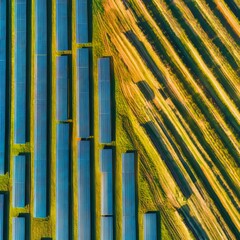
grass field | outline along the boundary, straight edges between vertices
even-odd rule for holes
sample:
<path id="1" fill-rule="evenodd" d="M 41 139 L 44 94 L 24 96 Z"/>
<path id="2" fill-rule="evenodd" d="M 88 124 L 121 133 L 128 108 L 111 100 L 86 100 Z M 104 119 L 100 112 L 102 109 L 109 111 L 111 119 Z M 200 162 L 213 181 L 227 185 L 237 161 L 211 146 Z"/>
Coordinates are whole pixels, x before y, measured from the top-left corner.
<path id="1" fill-rule="evenodd" d="M 30 214 L 30 239 L 36 240 L 46 237 L 56 239 L 56 130 L 57 120 L 56 94 L 57 56 L 68 55 L 70 59 L 71 114 L 67 121 L 71 127 L 71 194 L 72 204 L 70 208 L 71 230 L 71 239 L 78 239 L 77 149 L 78 144 L 77 131 L 77 49 L 88 46 L 91 53 L 90 89 L 91 121 L 92 165 L 92 229 L 93 239 L 100 239 L 101 231 L 101 190 L 100 149 L 107 147 L 113 148 L 114 186 L 114 239 L 122 240 L 122 153 L 129 151 L 137 151 L 137 173 L 136 177 L 137 203 L 137 228 L 139 239 L 143 240 L 143 217 L 146 212 L 157 211 L 159 216 L 160 239 L 238 239 L 240 235 L 240 168 L 240 0 L 162 0 L 93 0 L 89 2 L 89 23 L 90 41 L 86 44 L 77 44 L 76 39 L 76 1 L 70 1 L 69 8 L 70 21 L 69 30 L 71 43 L 68 51 L 57 51 L 56 42 L 56 0 L 49 2 L 49 82 L 49 147 L 49 179 L 48 188 L 49 217 L 42 218 L 33 218 L 34 178 L 34 140 L 35 68 L 34 56 L 35 52 L 35 0 L 30 0 L 29 5 L 29 38 L 32 42 L 29 46 L 28 91 L 28 113 L 29 141 L 24 144 L 14 144 L 14 48 L 14 1 L 8 4 L 9 12 L 9 46 L 10 90 L 9 117 L 10 121 L 8 149 L 8 170 L 5 175 L 0 176 L 0 192 L 9 192 L 8 240 L 12 239 L 12 219 L 20 214 Z M 108 55 L 112 60 L 112 125 L 114 129 L 112 144 L 99 144 L 99 119 L 98 78 L 97 59 Z M 13 158 L 20 153 L 29 153 L 30 169 L 30 189 L 29 204 L 24 208 L 14 208 L 12 200 L 13 168 Z"/>
<path id="2" fill-rule="evenodd" d="M 161 217 L 162 239 L 237 239 L 239 235 L 239 162 L 240 158 L 239 139 L 240 128 L 239 95 L 239 27 L 238 13 L 232 9 L 239 9 L 236 2 L 231 7 L 227 1 L 157 1 L 133 0 L 131 1 L 101 1 L 95 1 L 94 18 L 94 32 L 97 36 L 97 47 L 101 43 L 98 51 L 100 55 L 112 55 L 114 60 L 114 68 L 116 85 L 117 127 L 117 136 L 116 143 L 117 149 L 122 148 L 127 144 L 138 151 L 139 157 L 139 221 L 140 239 L 143 239 L 143 213 L 152 210 L 159 210 Z M 121 239 L 121 224 L 117 224 L 117 239 Z M 139 87 L 139 81 L 144 81 L 148 87 Z"/>

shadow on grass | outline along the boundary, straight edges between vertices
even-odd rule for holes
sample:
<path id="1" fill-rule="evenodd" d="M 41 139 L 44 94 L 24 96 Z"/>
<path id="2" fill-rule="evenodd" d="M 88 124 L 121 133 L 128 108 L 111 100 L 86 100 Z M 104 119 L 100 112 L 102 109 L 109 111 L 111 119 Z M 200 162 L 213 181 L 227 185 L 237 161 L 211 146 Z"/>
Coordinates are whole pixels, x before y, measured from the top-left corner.
<path id="1" fill-rule="evenodd" d="M 148 101 L 152 101 L 155 97 L 154 91 L 151 88 L 146 81 L 142 80 L 142 81 L 137 82 L 137 85 L 142 93 L 146 99 Z"/>
<path id="2" fill-rule="evenodd" d="M 197 105 L 207 118 L 212 128 L 214 128 L 217 133 L 219 137 L 224 143 L 227 148 L 235 161 L 238 166 L 239 164 L 239 157 L 236 153 L 235 149 L 231 142 L 228 138 L 226 134 L 216 121 L 212 115 L 209 111 L 207 107 L 202 101 L 196 94 L 191 94 L 195 92 L 186 81 L 184 77 L 181 73 L 172 62 L 171 59 L 166 59 L 165 52 L 161 44 L 155 41 L 157 36 L 153 35 L 149 40 L 154 47 L 157 43 L 156 49 L 157 47 L 157 53 L 163 60 L 168 62 L 173 68 L 173 71 L 181 81 L 184 85 L 186 92 L 190 93 Z M 174 103 L 182 115 L 188 117 L 188 119 L 191 119 L 190 123 L 194 125 L 192 128 L 198 136 L 200 135 L 202 140 L 206 141 L 203 136 L 201 132 L 198 128 L 195 122 L 188 113 L 184 106 L 177 100 L 173 92 L 170 90 L 167 82 L 149 54 L 143 44 L 131 30 L 125 33 L 127 38 L 132 44 L 136 49 L 148 67 L 159 82 L 165 86 L 164 90 L 171 98 Z M 215 156 L 214 161 L 218 167 L 226 176 L 228 175 L 217 158 Z M 210 149 L 209 145 L 206 142 L 205 146 L 208 150 Z M 232 182 L 228 176 L 228 182 L 233 186 Z M 148 27 L 145 31 L 150 31 L 154 34 Z M 213 155 L 211 150 L 211 154 Z M 150 37 L 149 35 L 146 36 Z"/>
<path id="3" fill-rule="evenodd" d="M 154 123 L 150 121 L 144 124 L 143 125 L 143 126 L 145 130 L 155 147 L 162 159 L 165 163 L 172 175 L 175 181 L 185 197 L 188 198 L 191 196 L 192 192 L 191 188 L 188 183 L 180 169 L 175 162 L 168 150 L 165 144 L 161 138 L 159 133 Z"/>
<path id="4" fill-rule="evenodd" d="M 170 4 L 170 0 L 166 0 L 168 3 L 173 15 L 177 20 L 181 27 L 185 32 L 188 38 L 192 43 L 198 51 L 207 66 L 211 69 L 212 73 L 213 73 L 229 95 L 235 102 L 237 106 L 240 104 L 239 98 L 229 82 L 229 81 L 225 76 L 220 67 L 217 63 L 215 63 L 211 56 L 209 51 L 202 40 L 188 24 L 185 19 L 182 13 L 175 4 Z M 220 108 L 221 108 L 223 112 L 226 112 L 221 105 L 221 101 L 218 97 L 215 92 L 212 88 L 208 83 L 208 81 L 204 81 L 205 78 L 204 77 L 203 73 L 197 69 L 196 61 L 192 58 L 191 54 L 189 54 L 189 58 L 187 58 L 184 56 L 180 56 L 184 61 L 188 67 L 192 65 L 191 70 L 192 74 L 197 74 L 196 77 L 199 76 L 201 79 L 204 87 L 208 89 L 211 93 L 212 96 L 218 104 Z M 188 52 L 184 52 L 183 55 L 184 55 L 188 54 Z M 191 64 L 192 61 L 195 64 Z"/>
<path id="5" fill-rule="evenodd" d="M 169 24 L 166 20 L 151 1 L 144 1 L 146 6 L 153 18 L 161 29 L 183 62 L 187 66 L 194 78 L 197 83 L 204 88 L 204 93 L 214 104 L 221 112 L 226 123 L 230 125 L 234 130 L 235 134 L 239 134 L 239 128 L 238 124 L 236 120 L 232 115 L 232 114 L 226 106 L 219 98 L 215 91 L 207 79 L 208 78 L 205 73 L 201 71 L 193 58 L 189 53 L 179 38 L 175 33 Z M 167 55 L 164 47 L 161 43 L 153 30 L 143 16 L 139 16 L 133 8 L 132 10 L 137 19 L 138 24 L 140 28 L 148 40 L 151 44 L 154 50 L 163 62 L 170 66 L 173 72 L 178 78 L 183 83 L 186 90 L 191 93 L 195 93 L 195 91 L 190 85 L 186 78 L 172 60 L 170 56 Z M 137 38 L 133 32 L 128 39 L 136 46 L 140 49 L 143 54 L 146 51 L 143 45 Z M 193 94 L 193 96 L 200 105 L 198 105 L 205 114 L 208 108 L 201 108 L 201 106 L 206 104 L 202 101 L 199 101 Z M 146 54 L 142 55 L 149 63 L 150 55 L 146 58 Z M 152 69 L 157 64 L 150 62 Z M 239 98 L 235 96 L 235 101 L 237 98 L 237 103 L 239 102 Z M 208 57 L 208 61 L 210 62 L 208 54 L 203 55 Z M 155 69 L 154 72 L 152 71 L 158 79 Z M 205 116 L 210 117 L 207 113 Z M 234 95 L 236 93 L 230 92 Z M 190 36 L 194 35 L 189 33 Z M 198 44 L 199 47 L 202 44 Z M 205 48 L 203 52 L 205 52 Z"/>
<path id="6" fill-rule="evenodd" d="M 222 42 L 220 38 L 218 37 L 216 32 L 211 27 L 207 21 L 203 16 L 203 15 L 200 11 L 196 6 L 196 3 L 191 1 L 186 1 L 185 3 L 188 7 L 191 12 L 197 21 L 198 21 L 205 32 L 212 41 L 220 50 L 224 57 L 235 71 L 238 71 L 238 65 L 233 57 L 227 48 Z"/>
<path id="7" fill-rule="evenodd" d="M 182 216 L 184 221 L 186 225 L 193 234 L 196 239 L 203 240 L 201 239 L 207 240 L 209 239 L 207 235 L 201 225 L 195 217 L 191 216 L 189 207 L 187 206 L 189 205 L 185 205 L 178 209 L 179 214 Z"/>
<path id="8" fill-rule="evenodd" d="M 208 0 L 207 2 L 208 6 L 219 20 L 225 29 L 228 34 L 231 35 L 232 39 L 239 45 L 240 45 L 240 39 L 236 32 L 233 30 L 231 26 L 222 14 L 218 8 L 216 4 L 213 0 Z"/>

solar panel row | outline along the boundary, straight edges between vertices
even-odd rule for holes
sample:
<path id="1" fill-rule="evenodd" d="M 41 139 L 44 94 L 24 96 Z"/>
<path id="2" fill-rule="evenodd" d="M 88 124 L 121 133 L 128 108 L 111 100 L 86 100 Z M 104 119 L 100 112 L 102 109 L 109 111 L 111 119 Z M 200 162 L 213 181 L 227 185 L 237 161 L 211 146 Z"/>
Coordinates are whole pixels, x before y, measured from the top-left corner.
<path id="1" fill-rule="evenodd" d="M 4 220 L 5 204 L 4 194 L 0 194 L 0 240 L 3 240 L 4 238 L 4 228 L 5 228 L 4 224 Z"/>
<path id="2" fill-rule="evenodd" d="M 90 135 L 90 94 L 89 92 L 90 88 L 89 83 L 90 85 L 89 70 L 90 72 L 89 65 L 89 49 L 87 48 L 80 48 L 82 49 L 78 49 L 77 60 L 78 82 L 77 80 L 78 86 L 78 110 L 77 108 L 78 112 L 77 111 L 78 117 L 78 137 L 84 138 L 88 138 Z"/>
<path id="3" fill-rule="evenodd" d="M 112 155 L 112 149 L 102 149 L 100 152 L 101 175 L 101 215 L 113 215 L 113 180 Z"/>
<path id="4" fill-rule="evenodd" d="M 57 142 L 56 146 L 57 150 L 56 155 L 57 153 L 56 160 L 56 216 L 56 240 L 64 240 L 69 239 L 70 229 L 70 218 L 69 220 L 70 212 L 70 190 L 69 186 L 70 178 L 70 128 L 69 124 L 57 124 Z"/>
<path id="5" fill-rule="evenodd" d="M 26 141 L 26 108 L 27 102 L 26 104 L 27 96 L 27 70 L 26 66 L 27 60 L 27 0 L 16 0 L 15 3 L 15 10 L 14 8 L 15 16 L 15 50 L 14 54 L 15 64 L 15 106 L 15 121 L 14 142 L 20 144 L 27 142 Z"/>
<path id="6" fill-rule="evenodd" d="M 144 214 L 144 240 L 156 240 L 158 239 L 157 218 L 157 213 L 151 212 L 149 213 Z"/>
<path id="7" fill-rule="evenodd" d="M 78 226 L 79 234 L 78 239 L 80 240 L 84 239 L 89 240 L 91 239 L 91 184 L 91 145 L 90 141 L 86 140 L 87 141 L 80 141 L 78 144 Z"/>
<path id="8" fill-rule="evenodd" d="M 136 216 L 135 195 L 135 155 L 132 151 L 128 153 L 124 153 L 122 156 L 122 198 L 123 204 L 122 202 L 123 216 L 123 240 L 132 240 L 136 239 Z"/>
<path id="9" fill-rule="evenodd" d="M 99 119 L 100 139 L 100 143 L 111 143 L 112 139 L 112 135 L 111 110 L 111 87 L 110 62 L 110 58 L 99 58 L 98 61 L 98 78 L 99 90 L 98 88 L 99 94 Z"/>
<path id="10" fill-rule="evenodd" d="M 100 152 L 101 178 L 101 239 L 105 239 L 110 240 L 114 238 L 113 229 L 113 165 L 113 154 L 112 149 L 102 149 Z M 112 142 L 112 129 L 111 94 L 111 61 L 109 57 L 98 58 L 98 81 L 99 103 L 99 127 L 100 131 L 99 138 L 100 143 L 104 143 L 104 144 Z"/>
<path id="11" fill-rule="evenodd" d="M 26 232 L 26 221 L 25 217 L 14 217 L 13 220 L 13 231 L 12 236 L 13 240 L 25 240 L 27 239 Z"/>
<path id="12" fill-rule="evenodd" d="M 56 4 L 58 5 L 56 6 L 57 12 L 57 49 L 60 50 L 68 50 L 69 48 L 69 41 L 68 37 L 69 33 L 69 25 L 70 23 L 69 18 L 70 20 L 69 11 L 69 4 L 70 4 L 68 0 L 57 0 Z M 89 39 L 88 25 L 88 0 L 77 0 L 76 3 L 76 35 L 77 43 L 88 43 Z"/>
<path id="13" fill-rule="evenodd" d="M 67 0 L 57 0 L 56 3 L 56 22 L 57 30 L 56 28 L 57 34 L 57 50 L 68 50 L 69 48 L 69 38 L 68 40 L 69 32 L 68 28 L 69 22 L 69 1 Z"/>
<path id="14" fill-rule="evenodd" d="M 77 18 L 77 32 L 76 30 L 77 38 L 77 43 L 86 43 L 89 41 L 88 26 L 88 0 L 77 0 L 76 14 Z"/>
<path id="15" fill-rule="evenodd" d="M 112 149 L 102 149 L 100 152 L 101 177 L 101 216 L 101 239 L 104 240 L 109 240 L 113 239 L 113 154 Z"/>
<path id="16" fill-rule="evenodd" d="M 68 119 L 69 101 L 69 83 L 68 64 L 68 56 L 61 56 L 57 58 L 57 119 L 61 121 L 64 121 Z"/>
<path id="17" fill-rule="evenodd" d="M 113 237 L 113 216 L 102 216 L 101 219 L 101 240 L 111 240 L 115 239 Z"/>
<path id="18" fill-rule="evenodd" d="M 13 206 L 16 207 L 25 207 L 26 203 L 26 174 L 27 170 L 26 168 L 27 162 L 26 155 L 19 155 L 15 157 L 14 158 L 14 166 L 13 185 Z"/>
<path id="19" fill-rule="evenodd" d="M 1 2 L 0 0 L 0 74 L 1 78 L 0 83 L 0 130 L 1 128 L 0 135 L 0 174 L 4 174 L 5 170 L 5 140 L 6 112 L 6 47 L 6 39 L 7 35 L 6 30 L 7 19 L 6 12 L 6 0 L 2 0 Z"/>
<path id="20" fill-rule="evenodd" d="M 48 118 L 47 115 L 48 107 L 47 94 L 48 90 L 47 65 L 47 0 L 35 0 L 36 18 L 36 49 L 35 58 L 36 62 L 35 97 L 35 140 L 34 147 L 35 145 L 34 154 L 34 217 L 47 217 L 47 141 L 47 122 Z"/>

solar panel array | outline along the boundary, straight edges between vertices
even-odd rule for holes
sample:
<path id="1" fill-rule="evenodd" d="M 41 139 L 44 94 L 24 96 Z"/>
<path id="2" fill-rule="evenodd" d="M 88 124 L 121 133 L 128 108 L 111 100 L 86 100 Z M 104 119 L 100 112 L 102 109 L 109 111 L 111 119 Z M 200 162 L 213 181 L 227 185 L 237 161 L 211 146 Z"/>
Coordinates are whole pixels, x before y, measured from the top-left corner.
<path id="1" fill-rule="evenodd" d="M 7 61 L 6 56 L 7 42 L 6 44 L 7 34 L 6 27 L 7 23 L 6 8 L 6 0 L 2 0 L 1 2 L 0 0 L 0 74 L 1 78 L 0 83 L 0 100 L 1 98 L 0 105 L 0 130 L 1 128 L 0 135 L 0 174 L 4 174 L 5 170 L 5 136 L 6 116 L 6 103 L 7 105 L 6 98 L 6 83 L 7 85 L 6 78 L 6 63 Z"/>
<path id="2" fill-rule="evenodd" d="M 69 29 L 68 24 L 69 26 L 69 7 L 70 1 L 68 0 L 56 0 L 56 22 L 57 30 L 56 28 L 57 34 L 57 50 L 68 50 L 69 48 L 69 41 L 68 37 L 70 32 Z"/>
<path id="3" fill-rule="evenodd" d="M 78 238 L 79 240 L 86 239 L 86 240 L 90 240 L 92 236 L 91 231 L 92 233 L 91 226 L 91 172 L 91 142 L 88 140 L 84 140 L 86 141 L 82 141 L 78 142 L 78 231 L 79 229 Z"/>
<path id="4" fill-rule="evenodd" d="M 57 129 L 57 140 L 56 173 L 56 240 L 64 240 L 69 239 L 70 229 L 70 189 L 69 183 L 70 181 L 70 142 L 69 144 L 70 138 L 70 128 L 69 124 L 58 124 Z"/>
<path id="5" fill-rule="evenodd" d="M 36 46 L 35 59 L 36 63 L 35 90 L 35 129 L 34 168 L 34 217 L 47 217 L 47 145 L 48 141 L 47 137 L 48 127 L 48 72 L 48 66 L 47 36 L 48 26 L 47 11 L 47 0 L 35 0 L 36 24 Z"/>
<path id="6" fill-rule="evenodd" d="M 86 43 L 89 41 L 88 24 L 88 4 L 91 2 L 88 0 L 77 0 L 77 5 L 76 12 L 77 18 L 76 31 L 77 39 L 77 43 Z"/>
<path id="7" fill-rule="evenodd" d="M 102 149 L 100 152 L 100 156 L 101 176 L 101 239 L 104 240 L 109 240 L 113 239 L 113 156 L 112 149 Z"/>
<path id="8" fill-rule="evenodd" d="M 55 233 L 48 237 L 65 240 L 72 237 L 73 231 L 71 214 L 73 201 L 71 187 L 72 155 L 75 150 L 75 146 L 79 145 L 78 168 L 76 174 L 79 178 L 77 182 L 79 198 L 79 215 L 78 219 L 79 229 L 77 233 L 79 239 L 90 239 L 92 230 L 92 215 L 91 204 L 92 199 L 90 191 L 92 171 L 90 154 L 93 150 L 91 146 L 90 112 L 91 108 L 90 76 L 91 52 L 90 48 L 72 44 L 74 38 L 71 34 L 72 23 L 76 20 L 76 42 L 80 44 L 89 42 L 88 23 L 88 8 L 89 2 L 84 0 L 79 1 L 59 0 L 54 1 L 42 0 L 33 0 L 34 6 L 30 0 L 17 0 L 11 1 L 1 0 L 0 5 L 0 97 L 0 173 L 3 180 L 10 184 L 0 184 L 0 240 L 3 239 L 3 231 L 5 224 L 11 226 L 7 231 L 11 239 L 27 239 L 26 229 L 31 227 L 23 214 L 33 212 L 34 222 L 39 217 L 49 225 L 52 218 L 49 214 L 56 211 L 56 218 Z M 29 191 L 29 178 L 28 174 L 33 165 L 33 195 Z M 14 217 L 9 217 L 13 224 L 6 223 L 3 213 L 8 211 L 14 211 Z M 1 192 L 6 190 L 11 191 L 11 206 L 6 201 Z M 8 135 L 11 147 L 9 155 L 7 149 Z M 49 201 L 52 197 L 48 194 L 54 194 L 55 205 Z M 6 120 L 13 124 L 14 130 L 6 124 Z M 75 69 L 77 69 L 77 82 L 73 77 Z M 76 17 L 72 10 L 72 6 L 76 6 Z M 72 56 L 77 56 L 77 61 L 72 62 Z M 8 167 L 10 170 L 9 175 L 4 175 Z M 33 127 L 33 131 L 28 130 L 29 126 Z M 10 108 L 14 110 L 10 117 Z M 29 203 L 29 196 L 34 197 Z M 70 144 L 75 140 L 78 144 Z M 5 161 L 11 159 L 6 166 Z M 9 92 L 11 86 L 14 92 Z M 6 135 L 5 133 L 6 129 L 10 132 Z M 10 55 L 9 49 L 14 50 Z M 73 130 L 76 125 L 78 131 Z M 13 61 L 8 61 L 11 56 Z M 12 69 L 14 74 L 9 74 Z M 7 107 L 8 101 L 11 106 Z M 12 186 L 11 190 L 8 186 Z"/>
<path id="9" fill-rule="evenodd" d="M 14 217 L 13 220 L 13 227 L 12 225 L 13 230 L 12 239 L 15 240 L 25 240 L 27 239 L 26 228 L 26 221 L 25 217 Z"/>
<path id="10" fill-rule="evenodd" d="M 5 226 L 4 221 L 5 203 L 4 194 L 0 194 L 0 240 L 3 240 L 4 238 L 4 232 Z"/>
<path id="11" fill-rule="evenodd" d="M 157 214 L 156 212 L 151 212 L 144 214 L 144 240 L 157 240 L 158 238 L 158 237 Z"/>
<path id="12" fill-rule="evenodd" d="M 57 119 L 61 121 L 67 120 L 68 119 L 69 101 L 69 84 L 68 65 L 68 56 L 61 56 L 57 58 Z"/>
<path id="13" fill-rule="evenodd" d="M 112 156 L 112 149 L 103 149 L 100 151 L 101 171 L 101 181 L 102 185 L 101 203 L 101 214 L 104 215 L 112 215 L 113 213 L 113 175 Z"/>
<path id="14" fill-rule="evenodd" d="M 27 168 L 26 170 L 27 164 L 27 160 L 26 155 L 19 155 L 15 157 L 14 158 L 14 166 L 13 185 L 13 203 L 14 207 L 24 207 L 26 203 L 26 178 Z"/>
<path id="15" fill-rule="evenodd" d="M 101 217 L 101 240 L 110 240 L 114 239 L 113 230 L 113 217 L 111 216 L 104 216 L 106 217 Z"/>
<path id="16" fill-rule="evenodd" d="M 88 138 L 90 135 L 90 87 L 89 64 L 89 53 L 90 55 L 89 50 L 88 48 L 80 48 L 82 49 L 78 49 L 77 58 L 78 82 L 77 80 L 78 86 L 78 103 L 77 101 L 78 109 L 78 114 L 77 112 L 78 120 L 78 137 L 83 138 Z"/>
<path id="17" fill-rule="evenodd" d="M 112 139 L 112 135 L 111 108 L 111 69 L 110 62 L 111 64 L 110 58 L 105 57 L 107 58 L 99 58 L 98 61 L 98 78 L 99 90 L 98 88 L 99 94 L 99 119 L 100 139 L 100 143 L 111 143 Z"/>
<path id="18" fill-rule="evenodd" d="M 136 206 L 135 201 L 136 203 L 135 176 L 135 155 L 132 151 L 128 153 L 124 153 L 122 156 L 122 198 L 123 220 L 123 240 L 133 240 L 137 238 L 136 233 Z"/>
<path id="19" fill-rule="evenodd" d="M 15 85 L 14 83 L 15 91 L 15 120 L 14 143 L 20 143 L 22 144 L 26 142 L 27 138 L 26 134 L 27 110 L 27 43 L 27 33 L 28 35 L 27 28 L 27 0 L 16 0 L 14 5 L 15 21 L 15 32 L 14 63 Z"/>

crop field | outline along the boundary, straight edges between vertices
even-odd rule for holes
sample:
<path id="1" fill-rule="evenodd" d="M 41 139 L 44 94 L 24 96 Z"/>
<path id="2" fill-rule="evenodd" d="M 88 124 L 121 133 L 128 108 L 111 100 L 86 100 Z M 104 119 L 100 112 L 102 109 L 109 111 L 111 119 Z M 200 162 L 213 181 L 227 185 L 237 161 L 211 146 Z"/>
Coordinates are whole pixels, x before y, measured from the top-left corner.
<path id="1" fill-rule="evenodd" d="M 186 240 L 190 239 L 239 240 L 240 234 L 240 0 L 11 0 L 0 0 L 0 240 L 39 240 L 43 239 L 70 240 L 138 240 Z"/>

